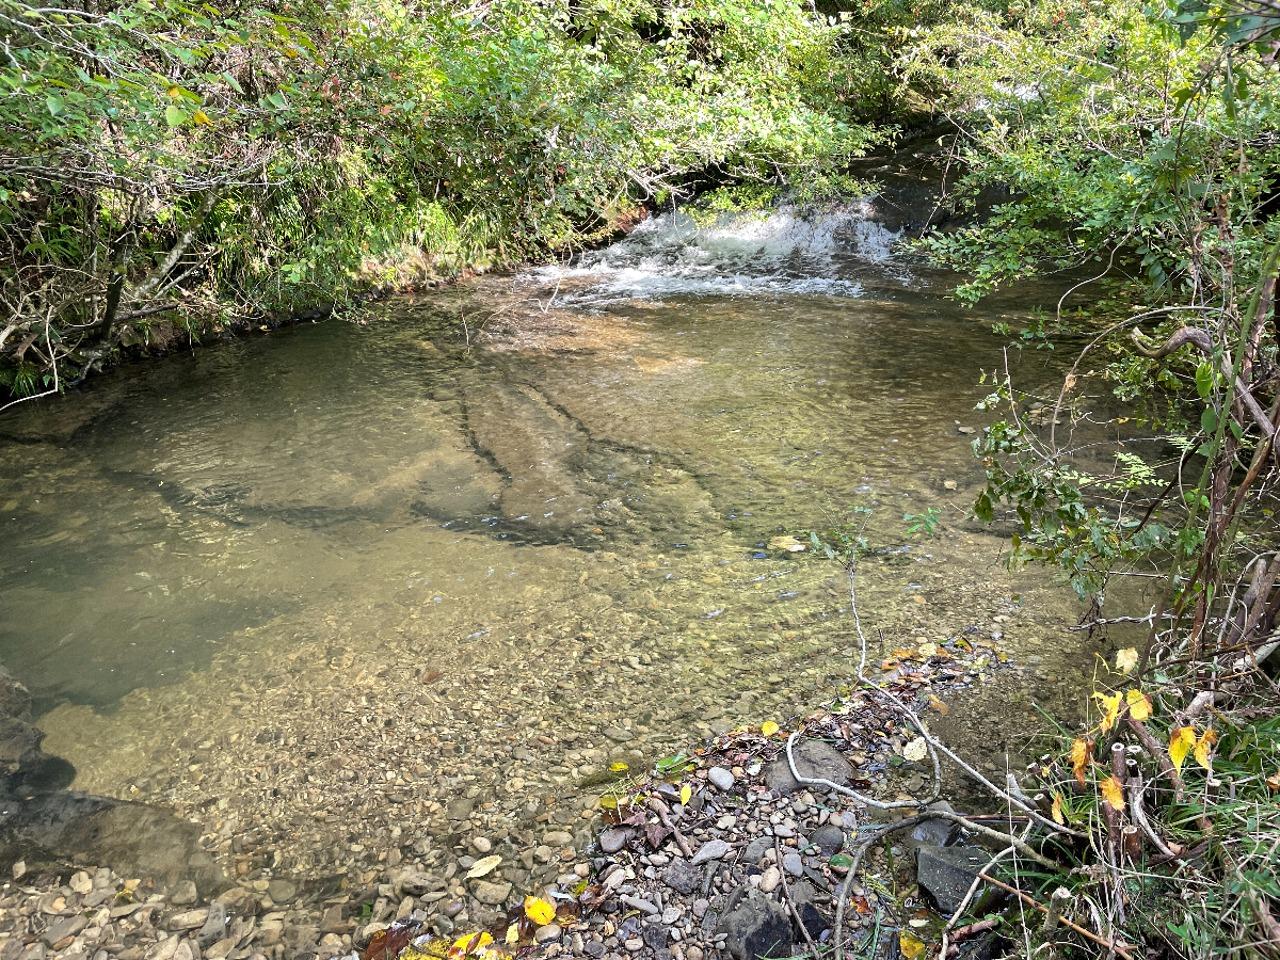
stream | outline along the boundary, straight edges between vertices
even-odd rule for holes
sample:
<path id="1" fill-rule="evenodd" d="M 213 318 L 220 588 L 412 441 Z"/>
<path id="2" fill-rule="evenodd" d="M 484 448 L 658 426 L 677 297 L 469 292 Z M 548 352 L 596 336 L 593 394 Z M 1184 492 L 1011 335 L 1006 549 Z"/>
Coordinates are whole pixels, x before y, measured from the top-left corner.
<path id="1" fill-rule="evenodd" d="M 968 636 L 990 648 L 990 664 L 937 725 L 954 742 L 1003 770 L 1003 749 L 1028 749 L 1046 714 L 1069 711 L 1092 667 L 1075 596 L 1043 571 L 1006 571 L 1002 537 L 965 517 L 982 475 L 970 451 L 980 373 L 1005 362 L 990 321 L 1018 322 L 1057 291 L 1022 288 L 967 312 L 944 296 L 951 280 L 894 251 L 900 225 L 872 206 L 827 217 L 737 216 L 702 227 L 678 213 L 645 222 L 628 239 L 568 266 L 545 267 L 376 304 L 356 323 L 334 320 L 222 344 L 115 372 L 70 396 L 17 410 L 0 422 L 1 662 L 33 691 L 47 750 L 73 765 L 75 789 L 160 805 L 200 824 L 205 844 L 236 877 L 369 878 L 403 851 L 435 871 L 478 835 L 511 852 L 506 875 L 519 886 L 543 868 L 556 843 L 589 827 L 599 781 L 617 760 L 639 767 L 713 732 L 808 711 L 852 681 L 855 659 L 847 585 L 838 564 L 769 548 L 775 537 L 855 522 L 874 550 L 861 569 L 860 611 L 891 647 Z M 1009 358 L 1022 384 L 1050 384 L 1061 371 L 1053 355 L 1029 351 Z M 938 528 L 909 534 L 905 516 L 933 510 Z"/>

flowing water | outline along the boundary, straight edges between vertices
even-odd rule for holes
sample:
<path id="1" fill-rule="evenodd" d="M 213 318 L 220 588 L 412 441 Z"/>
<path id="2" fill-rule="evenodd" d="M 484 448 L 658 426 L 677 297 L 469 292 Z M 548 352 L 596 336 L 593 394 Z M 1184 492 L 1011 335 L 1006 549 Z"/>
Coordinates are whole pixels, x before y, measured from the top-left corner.
<path id="1" fill-rule="evenodd" d="M 772 537 L 858 518 L 876 554 L 862 565 L 862 614 L 896 644 L 972 635 L 1019 668 L 995 671 L 953 706 L 950 731 L 990 759 L 1040 725 L 1032 702 L 1061 711 L 1077 692 L 1089 662 L 1072 595 L 1042 573 L 1005 571 L 999 537 L 964 518 L 981 475 L 969 450 L 979 372 L 1004 362 L 990 319 L 1023 317 L 1039 294 L 1025 289 L 972 315 L 945 299 L 946 280 L 894 253 L 895 232 L 864 211 L 812 220 L 784 211 L 700 227 L 681 216 L 657 217 L 620 244 L 575 263 L 378 305 L 364 324 L 332 321 L 221 345 L 107 376 L 80 394 L 21 410 L 0 424 L 0 513 L 7 533 L 0 563 L 0 660 L 36 693 L 47 749 L 74 764 L 76 788 L 168 805 L 208 830 L 208 844 L 237 873 L 316 876 L 374 867 L 391 847 L 411 846 L 428 859 L 473 833 L 534 839 L 552 826 L 581 827 L 592 779 L 619 757 L 637 764 L 716 729 L 787 716 L 831 696 L 853 673 L 848 595 L 838 566 L 768 548 Z M 1053 381 L 1043 353 L 1012 358 L 1023 384 Z M 938 530 L 908 536 L 903 516 L 938 510 Z"/>

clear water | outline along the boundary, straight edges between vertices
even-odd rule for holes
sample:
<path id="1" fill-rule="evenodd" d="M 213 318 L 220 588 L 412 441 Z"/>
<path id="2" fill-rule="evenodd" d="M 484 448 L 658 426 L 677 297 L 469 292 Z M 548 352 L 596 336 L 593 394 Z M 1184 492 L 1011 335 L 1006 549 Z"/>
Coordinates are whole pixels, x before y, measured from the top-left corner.
<path id="1" fill-rule="evenodd" d="M 946 280 L 892 253 L 893 232 L 860 214 L 810 222 L 784 211 L 770 220 L 723 222 L 703 230 L 669 217 L 585 261 L 379 305 L 364 324 L 333 321 L 222 345 L 120 371 L 67 398 L 22 409 L 0 424 L 0 514 L 6 538 L 0 562 L 0 659 L 37 693 L 49 750 L 73 762 L 79 788 L 166 804 L 208 827 L 212 845 L 228 860 L 305 876 L 346 869 L 395 841 L 394 825 L 443 839 L 459 828 L 446 809 L 460 796 L 478 803 L 470 829 L 517 830 L 541 816 L 573 821 L 576 785 L 618 755 L 638 760 L 721 727 L 783 717 L 827 697 L 853 674 L 847 597 L 838 567 L 763 549 L 776 534 L 832 524 L 860 505 L 874 510 L 864 535 L 885 554 L 863 565 L 863 614 L 897 644 L 970 632 L 982 635 L 1026 668 L 1012 681 L 977 688 L 951 715 L 954 735 L 989 750 L 1039 726 L 1033 702 L 1054 711 L 1072 699 L 1088 668 L 1073 597 L 1043 574 L 1004 571 L 999 537 L 964 518 L 980 475 L 960 427 L 977 426 L 978 372 L 1001 364 L 1003 343 L 985 328 L 993 314 L 1022 316 L 1039 294 L 1025 289 L 974 316 L 944 298 Z M 938 536 L 907 538 L 902 514 L 941 510 Z M 1023 384 L 1051 381 L 1047 354 L 1012 358 Z"/>

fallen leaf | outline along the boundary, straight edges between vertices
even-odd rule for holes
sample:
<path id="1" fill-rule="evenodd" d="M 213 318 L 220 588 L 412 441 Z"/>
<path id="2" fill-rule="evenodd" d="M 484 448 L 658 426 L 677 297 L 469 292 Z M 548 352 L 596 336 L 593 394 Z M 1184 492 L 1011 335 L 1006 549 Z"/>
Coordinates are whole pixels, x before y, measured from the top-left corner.
<path id="1" fill-rule="evenodd" d="M 212 120 L 205 111 L 197 109 L 192 116 L 192 120 L 198 125 L 204 126 L 212 124 Z"/>
<path id="2" fill-rule="evenodd" d="M 555 905 L 541 897 L 529 896 L 524 899 L 523 905 L 525 914 L 531 921 L 539 926 L 546 925 L 554 920 L 556 913 Z"/>
<path id="3" fill-rule="evenodd" d="M 1277 770 L 1277 772 L 1266 778 L 1265 782 L 1268 788 L 1273 792 L 1280 792 L 1280 770 Z"/>
<path id="4" fill-rule="evenodd" d="M 917 653 L 922 657 L 926 659 L 936 656 L 938 653 L 938 645 L 933 642 L 925 642 L 918 645 L 916 649 Z"/>
<path id="5" fill-rule="evenodd" d="M 928 705 L 941 715 L 945 716 L 949 714 L 949 706 L 936 695 L 930 694 L 927 698 Z"/>
<path id="6" fill-rule="evenodd" d="M 487 875 L 495 869 L 502 861 L 502 856 L 495 854 L 481 859 L 475 862 L 466 875 L 467 880 L 482 878 Z"/>
<path id="7" fill-rule="evenodd" d="M 902 750 L 902 756 L 907 760 L 913 762 L 923 761 L 928 754 L 928 747 L 924 737 L 917 737 L 904 746 Z"/>
<path id="8" fill-rule="evenodd" d="M 1112 808 L 1118 811 L 1124 811 L 1124 801 L 1123 788 L 1116 776 L 1109 776 L 1100 783 L 1101 791 L 1104 799 Z"/>
<path id="9" fill-rule="evenodd" d="M 1063 804 L 1061 795 L 1055 791 L 1053 795 L 1053 800 L 1051 808 L 1051 815 L 1053 820 L 1060 825 L 1065 825 L 1065 819 L 1063 811 Z"/>
<path id="10" fill-rule="evenodd" d="M 1092 742 L 1078 738 L 1072 742 L 1070 755 L 1074 777 L 1081 787 L 1085 786 L 1085 774 L 1092 751 Z"/>
<path id="11" fill-rule="evenodd" d="M 1092 695 L 1102 705 L 1103 713 L 1099 726 L 1102 731 L 1108 731 L 1114 727 L 1118 719 L 1122 697 L 1119 693 L 1109 695 L 1096 692 Z"/>
<path id="12" fill-rule="evenodd" d="M 1133 719 L 1141 722 L 1150 718 L 1153 711 L 1153 705 L 1151 700 L 1143 691 L 1136 689 L 1131 689 L 1126 692 L 1126 700 L 1130 715 Z"/>
<path id="13" fill-rule="evenodd" d="M 511 923 L 507 928 L 504 939 L 505 943 L 509 946 L 514 946 L 518 944 L 520 935 L 518 923 Z"/>
<path id="14" fill-rule="evenodd" d="M 630 771 L 630 765 L 623 761 L 616 761 L 611 763 L 609 769 L 611 772 L 618 773 Z"/>
<path id="15" fill-rule="evenodd" d="M 1170 759 L 1177 770 L 1181 770 L 1186 757 L 1196 744 L 1196 737 L 1194 728 L 1190 726 L 1185 726 L 1173 730 L 1170 737 L 1169 750 Z"/>
<path id="16" fill-rule="evenodd" d="M 760 728 L 760 732 L 767 737 L 771 737 L 779 731 L 780 727 L 775 721 L 765 721 Z"/>
<path id="17" fill-rule="evenodd" d="M 455 940 L 448 952 L 450 956 L 465 956 L 493 944 L 493 936 L 487 932 L 478 932 L 480 933 L 465 934 Z"/>
<path id="18" fill-rule="evenodd" d="M 692 797 L 692 790 L 690 786 L 686 784 L 681 786 L 680 793 L 680 801 L 682 805 L 687 805 Z"/>
<path id="19" fill-rule="evenodd" d="M 1138 664 L 1139 656 L 1137 649 L 1130 647 L 1117 651 L 1115 659 L 1115 667 L 1116 671 L 1125 674 L 1132 672 Z"/>
<path id="20" fill-rule="evenodd" d="M 899 933 L 899 949 L 905 960 L 916 960 L 924 951 L 926 946 L 924 942 L 910 933 L 903 931 Z"/>
<path id="21" fill-rule="evenodd" d="M 656 849 L 660 848 L 662 844 L 671 833 L 671 830 L 659 822 L 645 823 L 644 830 L 645 836 L 648 843 L 651 848 Z"/>
<path id="22" fill-rule="evenodd" d="M 1217 733 L 1210 727 L 1197 739 L 1194 749 L 1194 755 L 1198 763 L 1206 769 L 1211 769 L 1211 756 L 1212 748 L 1217 739 Z"/>

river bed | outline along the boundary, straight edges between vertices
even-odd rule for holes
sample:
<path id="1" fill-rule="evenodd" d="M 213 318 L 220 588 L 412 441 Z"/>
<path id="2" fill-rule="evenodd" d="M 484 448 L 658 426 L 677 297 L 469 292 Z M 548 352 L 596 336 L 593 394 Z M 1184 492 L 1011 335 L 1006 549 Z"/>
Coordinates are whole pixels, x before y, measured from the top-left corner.
<path id="1" fill-rule="evenodd" d="M 782 719 L 833 695 L 853 679 L 855 655 L 846 581 L 837 564 L 768 547 L 779 536 L 856 520 L 875 553 L 862 564 L 861 614 L 893 647 L 967 637 L 990 651 L 989 667 L 937 726 L 993 766 L 1076 700 L 1094 652 L 1074 626 L 1080 608 L 1069 590 L 1041 571 L 1007 572 L 1002 538 L 965 517 L 982 475 L 970 452 L 980 371 L 1006 362 L 991 319 L 1018 320 L 1050 291 L 1020 290 L 970 313 L 944 297 L 949 280 L 894 252 L 895 231 L 863 213 L 813 221 L 783 213 L 703 227 L 669 215 L 588 260 L 378 304 L 358 323 L 335 320 L 191 352 L 104 377 L 82 393 L 22 410 L 0 426 L 0 512 L 7 538 L 0 564 L 0 660 L 34 691 L 47 750 L 75 766 L 75 788 L 163 805 L 202 825 L 208 846 L 236 876 L 365 880 L 404 856 L 438 873 L 478 835 L 508 853 L 507 876 L 522 889 L 590 819 L 600 781 L 616 760 L 637 767 L 715 730 Z M 1023 384 L 1050 383 L 1058 373 L 1051 356 L 1032 351 L 1011 359 Z M 936 509 L 938 528 L 909 534 L 907 519 Z"/>

